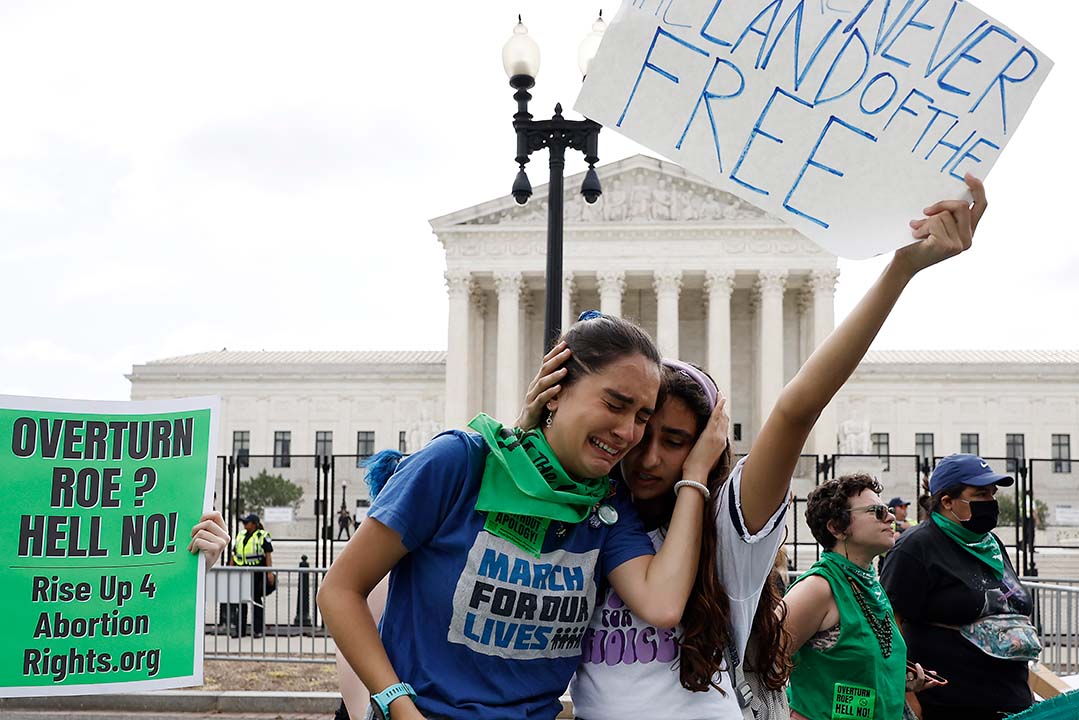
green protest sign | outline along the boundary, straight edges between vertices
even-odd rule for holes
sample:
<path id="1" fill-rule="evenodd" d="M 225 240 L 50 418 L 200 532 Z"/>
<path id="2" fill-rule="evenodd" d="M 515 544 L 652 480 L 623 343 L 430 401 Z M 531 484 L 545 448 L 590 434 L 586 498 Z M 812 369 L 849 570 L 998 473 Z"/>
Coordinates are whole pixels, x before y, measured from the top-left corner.
<path id="1" fill-rule="evenodd" d="M 841 720 L 856 719 L 873 720 L 875 715 L 876 701 L 876 693 L 874 689 L 848 683 L 838 682 L 834 685 L 832 720 Z"/>
<path id="2" fill-rule="evenodd" d="M 0 477 L 6 501 L 0 505 L 0 556 L 3 578 L 0 611 L 6 625 L 0 653 L 0 696 L 79 694 L 156 689 L 202 684 L 204 614 L 202 558 L 187 551 L 191 528 L 212 504 L 214 470 L 211 448 L 216 442 L 217 398 L 146 402 L 88 402 L 0 396 Z"/>

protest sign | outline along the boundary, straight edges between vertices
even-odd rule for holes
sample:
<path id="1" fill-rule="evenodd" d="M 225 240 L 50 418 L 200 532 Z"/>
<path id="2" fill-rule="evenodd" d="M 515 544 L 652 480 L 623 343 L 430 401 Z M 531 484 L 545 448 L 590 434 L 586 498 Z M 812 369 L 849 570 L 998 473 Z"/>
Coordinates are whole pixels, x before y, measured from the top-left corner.
<path id="1" fill-rule="evenodd" d="M 689 171 L 786 221 L 830 252 L 849 258 L 866 258 L 912 243 L 908 222 L 937 199 L 970 197 L 962 179 L 967 171 L 984 179 L 1013 135 L 1053 63 L 1017 33 L 962 0 L 626 0 L 607 31 L 575 106 L 576 111 L 676 161 Z"/>
<path id="2" fill-rule="evenodd" d="M 5 500 L 0 509 L 0 546 L 4 577 L 0 607 L 5 629 L 0 658 L 0 696 L 81 694 L 169 688 L 202 683 L 204 621 L 202 557 L 187 552 L 191 528 L 212 504 L 214 469 L 211 448 L 216 444 L 217 398 L 151 402 L 90 402 L 0 396 L 0 468 Z"/>

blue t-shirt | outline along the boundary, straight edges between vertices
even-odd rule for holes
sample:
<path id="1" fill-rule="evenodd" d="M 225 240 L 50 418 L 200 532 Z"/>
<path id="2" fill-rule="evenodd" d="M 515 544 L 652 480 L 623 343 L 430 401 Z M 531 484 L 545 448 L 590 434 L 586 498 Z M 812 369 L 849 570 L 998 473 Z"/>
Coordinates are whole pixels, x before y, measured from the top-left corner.
<path id="1" fill-rule="evenodd" d="M 452 430 L 435 438 L 427 447 L 404 460 L 371 507 L 369 515 L 397 532 L 409 552 L 391 572 L 387 604 L 379 631 L 396 674 L 415 689 L 418 708 L 430 717 L 495 719 L 518 718 L 554 718 L 562 708 L 559 701 L 581 658 L 581 641 L 594 609 L 598 581 L 624 562 L 655 551 L 624 491 L 610 500 L 620 519 L 610 527 L 590 518 L 578 524 L 551 523 L 539 559 L 483 529 L 486 514 L 475 510 L 488 447 L 479 435 Z"/>

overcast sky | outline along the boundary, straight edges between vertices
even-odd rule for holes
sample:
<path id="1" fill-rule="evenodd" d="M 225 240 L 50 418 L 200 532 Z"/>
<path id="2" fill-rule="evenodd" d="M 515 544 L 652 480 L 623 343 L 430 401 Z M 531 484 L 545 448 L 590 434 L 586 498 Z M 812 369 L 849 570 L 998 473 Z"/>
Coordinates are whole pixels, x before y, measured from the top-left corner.
<path id="1" fill-rule="evenodd" d="M 169 356 L 218 349 L 438 349 L 445 348 L 444 256 L 426 220 L 506 194 L 515 175 L 511 91 L 501 68 L 500 51 L 520 11 L 544 54 L 532 111 L 547 115 L 557 100 L 570 108 L 580 85 L 575 53 L 600 4 L 611 18 L 618 1 L 496 0 L 393 2 L 62 2 L 3 0 L 0 7 L 0 291 L 5 330 L 0 349 L 0 393 L 126 400 L 131 364 Z M 918 278 L 884 329 L 875 347 L 894 349 L 1079 349 L 1079 247 L 1074 226 L 1076 149 L 1071 139 L 1077 71 L 1076 10 L 1073 2 L 980 0 L 975 4 L 1009 25 L 1054 59 L 1056 66 L 988 182 L 991 206 L 971 253 Z M 884 264 L 881 260 L 842 263 L 836 312 L 846 313 Z M 601 135 L 600 158 L 608 163 L 644 150 L 607 130 Z M 567 171 L 583 169 L 575 157 Z"/>

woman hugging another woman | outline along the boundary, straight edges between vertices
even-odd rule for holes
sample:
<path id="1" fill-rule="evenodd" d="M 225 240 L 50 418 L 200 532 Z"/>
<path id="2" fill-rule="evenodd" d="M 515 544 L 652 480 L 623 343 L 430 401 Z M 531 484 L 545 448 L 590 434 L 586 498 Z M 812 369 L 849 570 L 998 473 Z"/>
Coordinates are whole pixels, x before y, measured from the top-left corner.
<path id="1" fill-rule="evenodd" d="M 660 357 L 646 334 L 634 325 L 614 318 L 598 318 L 575 324 L 564 337 L 573 354 L 539 430 L 516 432 L 481 414 L 470 425 L 476 432 L 448 431 L 403 462 L 372 505 L 368 516 L 330 570 L 317 599 L 340 651 L 372 694 L 371 709 L 378 718 L 553 718 L 561 708 L 559 700 L 577 666 L 600 584 L 608 583 L 637 615 L 654 626 L 672 627 L 682 615 L 695 578 L 705 497 L 696 486 L 684 488 L 674 505 L 665 545 L 656 553 L 624 491 L 608 479 L 609 472 L 638 443 L 657 404 L 661 383 Z M 725 433 L 705 433 L 679 469 L 684 478 L 703 487 L 726 444 Z M 376 628 L 367 596 L 389 571 L 389 597 L 380 627 Z"/>

